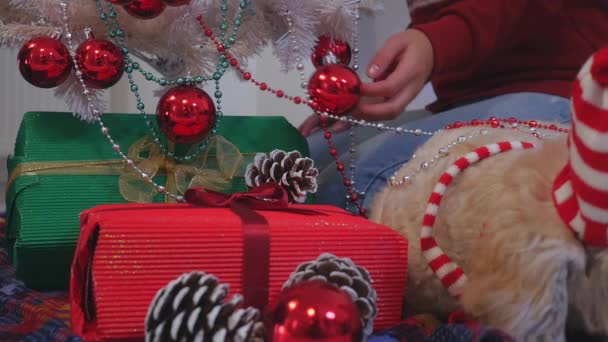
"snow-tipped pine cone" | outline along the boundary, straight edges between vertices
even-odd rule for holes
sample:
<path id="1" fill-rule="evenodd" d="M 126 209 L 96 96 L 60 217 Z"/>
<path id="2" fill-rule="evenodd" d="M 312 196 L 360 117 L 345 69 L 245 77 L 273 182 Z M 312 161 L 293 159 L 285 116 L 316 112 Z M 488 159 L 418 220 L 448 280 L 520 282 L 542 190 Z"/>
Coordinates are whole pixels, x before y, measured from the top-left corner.
<path id="1" fill-rule="evenodd" d="M 300 264 L 283 286 L 283 288 L 287 288 L 304 281 L 319 279 L 334 284 L 349 294 L 358 308 L 361 315 L 361 319 L 364 335 L 367 336 L 371 335 L 373 331 L 373 322 L 377 314 L 377 294 L 371 285 L 373 281 L 368 271 L 363 267 L 355 265 L 351 259 L 347 258 L 341 258 L 329 253 L 323 253 L 316 260 Z"/>
<path id="2" fill-rule="evenodd" d="M 289 195 L 289 199 L 291 203 L 305 203 L 307 193 L 315 193 L 317 190 L 317 177 L 319 174 L 318 169 L 314 167 L 314 161 L 307 157 L 303 157 L 299 151 L 286 152 L 281 150 L 275 149 L 268 155 L 264 153 L 259 153 L 254 157 L 254 162 L 248 165 L 245 175 L 245 180 L 248 187 L 253 188 L 269 182 L 274 182 L 279 184 L 285 188 Z"/>
<path id="3" fill-rule="evenodd" d="M 228 293 L 228 285 L 220 283 L 215 276 L 201 272 L 191 272 L 180 276 L 172 281 L 157 293 L 149 308 L 145 323 L 146 342 L 167 341 L 195 341 L 264 342 L 264 325 L 259 319 L 259 311 L 253 308 L 239 309 L 243 297 L 236 295 L 226 302 L 224 300 Z"/>

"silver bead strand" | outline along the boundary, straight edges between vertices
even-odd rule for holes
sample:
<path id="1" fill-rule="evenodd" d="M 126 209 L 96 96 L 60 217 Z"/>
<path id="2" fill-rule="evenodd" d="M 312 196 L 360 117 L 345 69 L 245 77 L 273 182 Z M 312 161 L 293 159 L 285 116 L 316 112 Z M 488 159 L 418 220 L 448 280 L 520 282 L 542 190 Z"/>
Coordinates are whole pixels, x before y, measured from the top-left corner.
<path id="1" fill-rule="evenodd" d="M 399 177 L 399 170 L 396 171 L 388 180 L 389 185 L 393 187 L 404 186 L 412 184 L 417 175 L 424 172 L 434 166 L 437 161 L 449 155 L 451 149 L 458 145 L 459 145 L 476 137 L 483 136 L 490 134 L 489 130 L 485 128 L 481 128 L 478 133 L 465 136 L 460 136 L 449 144 L 438 149 L 437 154 L 436 154 L 428 160 L 420 163 L 418 168 L 411 173 Z M 538 139 L 554 137 L 558 136 L 559 134 L 546 133 L 544 132 L 539 134 L 539 129 L 530 127 L 528 130 L 531 135 Z M 517 123 L 512 123 L 510 129 L 519 130 L 522 128 Z M 415 161 L 416 157 L 417 156 L 413 155 L 409 162 Z M 496 128 L 500 130 L 504 128 Z"/>
<path id="2" fill-rule="evenodd" d="M 90 92 L 82 76 L 82 72 L 79 67 L 76 58 L 75 50 L 72 38 L 74 38 L 70 30 L 69 22 L 69 18 L 67 6 L 68 6 L 67 2 L 64 0 L 60 2 L 60 6 L 62 14 L 63 27 L 65 34 L 68 50 L 73 63 L 75 74 L 86 96 L 88 104 L 95 116 L 94 120 L 99 124 L 101 132 L 107 139 L 113 149 L 125 163 L 129 167 L 133 170 L 144 180 L 153 186 L 159 193 L 163 193 L 178 202 L 185 202 L 184 197 L 167 191 L 165 187 L 154 182 L 151 177 L 142 170 L 131 160 L 124 153 L 121 147 L 112 137 L 109 129 L 104 123 L 100 111 L 94 106 Z"/>
<path id="3" fill-rule="evenodd" d="M 353 193 L 357 194 L 363 200 L 362 192 L 357 191 L 355 178 L 356 168 L 356 164 L 355 160 L 356 156 L 356 135 L 357 125 L 351 122 L 351 126 L 349 130 L 350 145 L 349 148 L 349 165 L 350 177 Z M 355 72 L 357 72 L 359 68 L 358 61 L 359 49 L 358 45 L 359 37 L 359 32 L 360 6 L 361 0 L 356 1 L 355 13 L 353 23 L 353 27 L 354 29 L 352 37 L 352 67 Z M 350 211 L 350 197 L 347 193 L 346 206 L 345 210 Z M 349 115 L 348 119 L 353 119 Z"/>

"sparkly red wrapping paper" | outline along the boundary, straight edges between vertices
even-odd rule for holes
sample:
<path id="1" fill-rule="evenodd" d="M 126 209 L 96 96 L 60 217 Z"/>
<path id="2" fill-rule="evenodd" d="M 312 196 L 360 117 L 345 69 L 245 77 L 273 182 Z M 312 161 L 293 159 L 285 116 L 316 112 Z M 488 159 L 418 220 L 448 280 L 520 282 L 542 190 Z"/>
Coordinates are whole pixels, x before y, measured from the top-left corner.
<path id="1" fill-rule="evenodd" d="M 157 291 L 182 273 L 198 270 L 214 274 L 223 282 L 230 284 L 231 294 L 244 293 L 244 248 L 247 225 L 242 218 L 229 208 L 205 208 L 179 204 L 133 204 L 100 206 L 84 212 L 81 217 L 81 233 L 75 253 L 70 286 L 72 325 L 74 331 L 89 340 L 141 340 L 144 336 L 144 321 L 149 305 Z M 349 214 L 337 207 L 300 205 L 284 210 L 256 210 L 268 222 L 269 252 L 269 274 L 259 274 L 268 283 L 269 303 L 279 294 L 281 286 L 300 263 L 316 259 L 322 253 L 329 252 L 341 257 L 349 257 L 357 264 L 367 268 L 374 280 L 373 287 L 377 290 L 379 311 L 374 326 L 376 330 L 396 325 L 400 322 L 403 298 L 405 294 L 407 266 L 407 241 L 392 229 Z"/>

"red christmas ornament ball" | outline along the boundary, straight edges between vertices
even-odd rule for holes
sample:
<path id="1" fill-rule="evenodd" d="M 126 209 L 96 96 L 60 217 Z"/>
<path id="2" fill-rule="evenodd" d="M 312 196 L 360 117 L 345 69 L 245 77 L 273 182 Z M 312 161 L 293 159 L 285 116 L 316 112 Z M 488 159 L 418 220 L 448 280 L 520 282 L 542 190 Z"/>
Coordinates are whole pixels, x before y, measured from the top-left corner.
<path id="1" fill-rule="evenodd" d="M 131 16 L 142 19 L 151 19 L 156 17 L 160 15 L 164 10 L 166 6 L 161 0 L 132 0 L 129 4 L 122 6 Z"/>
<path id="2" fill-rule="evenodd" d="M 45 36 L 32 38 L 23 45 L 18 54 L 18 63 L 19 71 L 26 81 L 35 86 L 43 88 L 51 88 L 57 86 L 67 79 L 70 73 L 72 66 L 72 62 L 67 48 L 57 39 Z"/>
<path id="3" fill-rule="evenodd" d="M 191 1 L 192 0 L 162 0 L 164 4 L 165 4 L 168 6 L 178 6 L 189 5 Z"/>
<path id="4" fill-rule="evenodd" d="M 125 63 L 123 54 L 119 47 L 110 41 L 97 39 L 91 36 L 79 46 L 76 52 L 76 60 L 85 82 L 90 88 L 102 89 L 110 87 L 118 82 L 124 73 Z"/>
<path id="5" fill-rule="evenodd" d="M 128 4 L 134 0 L 106 0 L 109 2 L 116 5 L 124 5 Z"/>
<path id="6" fill-rule="evenodd" d="M 308 84 L 308 93 L 315 106 L 322 111 L 326 111 L 332 114 L 340 116 L 344 115 L 351 111 L 357 104 L 361 97 L 360 93 L 361 81 L 358 75 L 353 70 L 346 66 L 341 64 L 328 64 L 318 69 L 311 78 Z"/>
<path id="7" fill-rule="evenodd" d="M 157 120 L 161 130 L 167 137 L 170 141 L 181 144 L 193 144 L 199 142 L 208 136 L 216 121 L 216 110 L 212 99 L 206 92 L 199 88 L 192 86 L 178 86 L 168 91 L 160 100 L 156 110 Z"/>
<path id="8" fill-rule="evenodd" d="M 337 342 L 357 342 L 362 340 L 362 329 L 359 311 L 349 295 L 335 286 L 326 282 L 318 280 L 303 282 L 283 291 L 280 295 L 270 314 L 272 342 L 306 342 L 310 341 Z"/>
<path id="9" fill-rule="evenodd" d="M 333 39 L 328 36 L 324 35 L 319 38 L 311 56 L 312 62 L 315 67 L 318 68 L 326 64 L 325 62 L 325 58 L 330 51 L 336 57 L 338 62 L 345 65 L 349 65 L 352 55 L 351 48 L 349 44 L 341 40 L 337 39 Z"/>

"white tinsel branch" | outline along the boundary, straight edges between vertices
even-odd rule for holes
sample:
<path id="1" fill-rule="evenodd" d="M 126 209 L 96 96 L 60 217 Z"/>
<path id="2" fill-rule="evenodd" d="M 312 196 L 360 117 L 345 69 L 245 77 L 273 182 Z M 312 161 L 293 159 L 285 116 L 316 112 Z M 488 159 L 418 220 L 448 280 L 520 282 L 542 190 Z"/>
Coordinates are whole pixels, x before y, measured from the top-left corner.
<path id="1" fill-rule="evenodd" d="M 211 72 L 215 67 L 218 54 L 214 47 L 204 36 L 194 17 L 200 14 L 218 35 L 220 19 L 220 0 L 193 0 L 190 6 L 167 7 L 159 17 L 149 20 L 133 19 L 119 6 L 115 6 L 119 21 L 126 36 L 129 47 L 134 54 L 144 58 L 165 77 L 174 77 L 187 73 Z M 299 43 L 301 56 L 308 56 L 312 50 L 311 42 L 321 35 L 327 34 L 333 37 L 349 40 L 354 30 L 352 17 L 357 0 L 286 0 L 295 23 L 293 35 Z M 293 55 L 280 38 L 285 36 L 288 29 L 284 14 L 283 0 L 254 0 L 245 11 L 237 40 L 230 52 L 241 61 L 257 53 L 269 42 L 273 42 L 276 49 L 275 54 L 281 57 L 284 66 L 292 66 Z M 4 46 L 15 46 L 39 33 L 48 32 L 57 27 L 61 27 L 59 0 L 11 0 L 0 5 L 0 21 L 5 22 L 0 31 L 0 44 Z M 76 41 L 83 39 L 83 30 L 89 26 L 98 38 L 107 38 L 107 32 L 93 0 L 71 0 L 69 4 L 72 30 Z M 361 13 L 371 13 L 381 8 L 380 0 L 361 0 L 359 5 Z M 241 0 L 228 0 L 228 21 L 231 31 Z M 44 19 L 47 29 L 31 24 Z M 102 0 L 103 7 L 108 5 L 107 0 Z"/>
<path id="2" fill-rule="evenodd" d="M 369 14 L 381 9 L 381 0 L 297 0 L 253 0 L 243 13 L 241 27 L 229 52 L 243 65 L 248 57 L 257 54 L 269 43 L 273 45 L 285 71 L 293 68 L 296 57 L 308 58 L 318 37 L 324 34 L 349 41 L 354 31 L 354 15 L 357 3 L 362 14 Z M 142 59 L 155 69 L 157 77 L 174 78 L 188 74 L 209 76 L 216 70 L 219 54 L 197 23 L 195 17 L 201 14 L 209 28 L 213 28 L 215 37 L 220 37 L 219 28 L 222 16 L 220 9 L 221 0 L 193 0 L 189 6 L 167 7 L 161 15 L 154 19 L 144 20 L 133 18 L 120 6 L 114 6 L 130 52 Z M 49 35 L 62 25 L 60 5 L 61 0 L 2 0 L 0 4 L 0 46 L 19 47 L 23 42 L 40 35 Z M 70 27 L 76 47 L 84 38 L 83 29 L 90 28 L 97 38 L 110 39 L 94 0 L 72 0 L 67 2 L 70 15 Z M 82 118 L 89 119 L 91 114 L 84 102 L 81 89 L 72 77 L 56 90 L 56 94 L 67 101 L 72 109 Z M 228 8 L 227 21 L 229 28 L 225 38 L 230 37 L 241 0 L 227 0 Z M 286 4 L 293 22 L 293 30 L 289 34 L 285 11 Z M 107 9 L 110 5 L 108 1 L 101 0 L 102 6 Z M 297 51 L 293 49 L 292 40 L 296 41 Z M 98 91 L 94 96 L 98 100 L 101 96 Z"/>
<path id="3" fill-rule="evenodd" d="M 91 123 L 94 120 L 95 116 L 93 112 L 93 108 L 98 111 L 105 112 L 104 100 L 102 102 L 103 92 L 100 90 L 89 89 L 89 95 L 91 102 L 83 93 L 83 89 L 73 73 L 72 72 L 67 80 L 55 88 L 54 95 L 58 98 L 63 100 L 67 104 L 77 118 Z"/>
<path id="4" fill-rule="evenodd" d="M 0 46 L 15 47 L 19 47 L 26 41 L 33 37 L 46 35 L 49 36 L 58 29 L 56 27 L 35 25 L 14 23 L 6 24 L 0 21 Z"/>
<path id="5" fill-rule="evenodd" d="M 348 42 L 352 41 L 352 35 L 356 30 L 355 25 L 357 9 L 359 2 L 358 0 L 328 0 L 318 8 L 320 25 L 326 28 L 327 32 L 331 34 L 332 38 L 339 39 Z"/>
<path id="6" fill-rule="evenodd" d="M 274 53 L 280 61 L 283 71 L 287 72 L 295 67 L 295 62 L 298 58 L 303 59 L 308 57 L 315 46 L 317 37 L 314 32 L 314 28 L 318 23 L 315 10 L 305 5 L 307 4 L 300 0 L 281 0 L 283 5 L 284 12 L 282 17 L 287 23 L 288 31 L 275 42 L 274 48 Z M 291 22 L 291 28 L 289 28 L 289 22 Z"/>
<path id="7" fill-rule="evenodd" d="M 309 2 L 294 0 L 278 0 L 284 12 L 283 16 L 286 25 L 285 32 L 275 43 L 275 55 L 279 58 L 283 71 L 294 69 L 294 61 L 297 57 L 308 58 L 312 53 L 319 36 L 325 35 L 348 42 L 352 44 L 353 36 L 357 29 L 355 26 L 357 11 L 362 15 L 369 15 L 380 11 L 382 7 L 379 0 L 336 0 L 314 1 L 316 6 L 311 6 Z M 291 33 L 287 23 L 286 14 L 290 17 L 292 22 Z"/>

